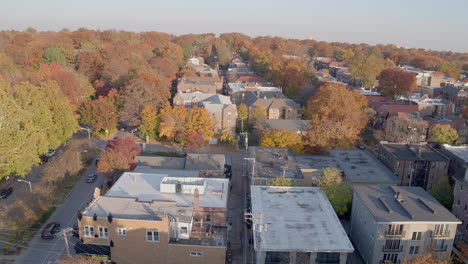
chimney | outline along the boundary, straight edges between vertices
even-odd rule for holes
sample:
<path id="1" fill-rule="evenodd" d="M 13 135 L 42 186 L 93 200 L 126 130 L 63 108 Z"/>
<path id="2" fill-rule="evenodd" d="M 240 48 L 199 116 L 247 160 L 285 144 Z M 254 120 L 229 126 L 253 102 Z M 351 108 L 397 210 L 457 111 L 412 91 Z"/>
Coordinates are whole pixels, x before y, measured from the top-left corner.
<path id="1" fill-rule="evenodd" d="M 197 187 L 194 191 L 194 196 L 193 207 L 194 209 L 198 209 L 199 207 L 199 191 Z"/>
<path id="2" fill-rule="evenodd" d="M 101 192 L 100 188 L 96 187 L 95 186 L 93 197 L 93 199 L 95 199 L 99 197 Z"/>
<path id="3" fill-rule="evenodd" d="M 404 201 L 403 196 L 400 192 L 397 191 L 395 197 L 396 200 L 401 203 L 402 202 Z"/>

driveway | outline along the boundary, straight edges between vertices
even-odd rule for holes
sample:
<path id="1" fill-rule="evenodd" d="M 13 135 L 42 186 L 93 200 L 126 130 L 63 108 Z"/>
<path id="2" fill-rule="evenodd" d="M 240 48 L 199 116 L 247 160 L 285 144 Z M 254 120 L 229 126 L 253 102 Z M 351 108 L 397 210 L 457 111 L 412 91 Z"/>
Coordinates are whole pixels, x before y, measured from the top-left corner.
<path id="1" fill-rule="evenodd" d="M 86 206 L 92 200 L 95 187 L 101 187 L 104 183 L 104 175 L 100 174 L 94 183 L 86 183 L 85 179 L 87 175 L 96 172 L 95 162 L 93 160 L 92 164 L 81 177 L 79 181 L 63 202 L 51 216 L 48 222 L 57 222 L 61 224 L 62 230 L 65 229 L 70 228 L 77 224 L 77 214 L 78 210 Z M 23 264 L 29 264 L 33 263 L 38 264 L 44 264 L 55 263 L 57 259 L 61 258 L 67 254 L 64 236 L 57 237 L 51 240 L 40 239 L 40 233 L 39 231 L 31 241 L 27 249 L 19 258 L 17 263 Z M 71 254 L 74 254 L 74 246 L 78 240 L 70 235 L 70 231 L 67 235 L 68 239 L 68 246 Z"/>

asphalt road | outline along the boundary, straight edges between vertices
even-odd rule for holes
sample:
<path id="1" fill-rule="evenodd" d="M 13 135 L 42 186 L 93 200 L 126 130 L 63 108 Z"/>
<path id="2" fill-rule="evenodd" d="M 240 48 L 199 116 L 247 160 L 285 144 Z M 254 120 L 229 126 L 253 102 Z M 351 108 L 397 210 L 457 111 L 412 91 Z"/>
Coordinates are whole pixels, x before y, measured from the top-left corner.
<path id="1" fill-rule="evenodd" d="M 97 172 L 96 171 L 95 161 L 91 165 L 82 176 L 80 180 L 69 194 L 64 201 L 51 216 L 48 222 L 56 222 L 60 223 L 62 229 L 70 228 L 77 224 L 77 211 L 87 205 L 92 200 L 95 187 L 100 187 L 104 182 L 104 177 L 101 173 L 99 175 L 94 183 L 88 183 L 84 180 L 88 174 Z M 27 250 L 21 255 L 17 263 L 24 264 L 51 264 L 56 262 L 56 260 L 61 258 L 67 254 L 65 243 L 63 236 L 48 240 L 40 238 L 40 233 L 39 231 L 31 241 Z M 74 245 L 78 240 L 69 233 L 67 234 L 69 245 L 70 254 L 74 254 Z"/>

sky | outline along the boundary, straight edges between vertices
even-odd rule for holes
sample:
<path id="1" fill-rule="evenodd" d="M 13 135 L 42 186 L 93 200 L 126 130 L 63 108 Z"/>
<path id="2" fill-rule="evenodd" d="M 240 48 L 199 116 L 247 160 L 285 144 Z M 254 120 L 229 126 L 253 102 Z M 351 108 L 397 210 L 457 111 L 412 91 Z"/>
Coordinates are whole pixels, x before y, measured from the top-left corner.
<path id="1" fill-rule="evenodd" d="M 466 16 L 468 9 L 468 0 L 334 0 L 330 1 L 304 0 L 184 0 L 78 0 L 0 0 L 0 30 L 23 30 L 30 26 L 40 31 L 83 28 L 105 30 L 110 29 L 132 31 L 159 31 L 178 35 L 190 33 L 215 33 L 238 32 L 254 37 L 267 35 L 303 39 L 310 38 L 321 41 L 378 44 L 395 44 L 401 46 L 460 52 L 468 52 L 468 20 Z"/>

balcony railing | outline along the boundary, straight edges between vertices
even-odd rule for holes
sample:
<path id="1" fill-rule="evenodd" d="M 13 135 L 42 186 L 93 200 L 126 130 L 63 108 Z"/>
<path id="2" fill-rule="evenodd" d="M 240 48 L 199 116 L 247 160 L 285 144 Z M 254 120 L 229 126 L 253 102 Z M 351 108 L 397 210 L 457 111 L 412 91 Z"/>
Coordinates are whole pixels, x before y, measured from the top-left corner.
<path id="1" fill-rule="evenodd" d="M 450 231 L 447 230 L 442 232 L 437 232 L 437 233 L 433 231 L 431 235 L 433 237 L 449 237 L 450 235 Z"/>
<path id="2" fill-rule="evenodd" d="M 382 248 L 382 251 L 385 252 L 402 252 L 403 250 L 403 245 L 399 245 L 401 246 L 394 248 L 390 247 L 386 247 L 385 244 Z"/>
<path id="3" fill-rule="evenodd" d="M 394 262 L 390 260 L 382 260 L 378 263 L 381 264 L 401 264 L 401 260 L 397 260 L 397 262 Z"/>
<path id="4" fill-rule="evenodd" d="M 404 237 L 405 235 L 405 231 L 385 231 L 385 236 L 388 237 Z"/>

